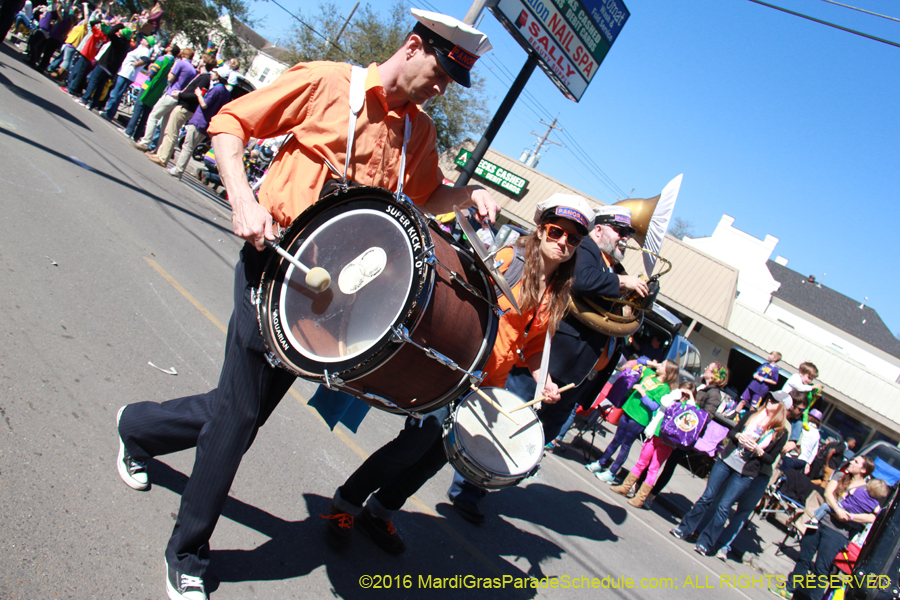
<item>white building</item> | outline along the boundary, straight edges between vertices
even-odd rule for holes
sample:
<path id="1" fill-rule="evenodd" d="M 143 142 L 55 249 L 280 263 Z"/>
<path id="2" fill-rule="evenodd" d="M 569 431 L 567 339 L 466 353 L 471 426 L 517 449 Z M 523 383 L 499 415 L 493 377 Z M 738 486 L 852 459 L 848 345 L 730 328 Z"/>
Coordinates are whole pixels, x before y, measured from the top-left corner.
<path id="1" fill-rule="evenodd" d="M 900 434 L 900 344 L 873 309 L 817 282 L 813 276 L 805 276 L 788 268 L 788 261 L 781 257 L 769 260 L 779 240 L 771 236 L 759 240 L 733 227 L 734 218 L 724 215 L 710 238 L 685 238 L 684 242 L 738 269 L 737 294 L 726 331 L 744 342 L 744 346 L 760 354 L 777 349 L 783 354 L 782 365 L 792 373 L 802 361 L 815 363 L 820 372 L 819 380 L 825 385 L 825 401 L 822 405 L 826 420 L 844 431 L 853 430 L 861 439 L 883 437 L 896 440 Z M 717 336 L 706 336 L 702 333 L 691 338 L 703 353 L 705 342 L 721 343 Z"/>

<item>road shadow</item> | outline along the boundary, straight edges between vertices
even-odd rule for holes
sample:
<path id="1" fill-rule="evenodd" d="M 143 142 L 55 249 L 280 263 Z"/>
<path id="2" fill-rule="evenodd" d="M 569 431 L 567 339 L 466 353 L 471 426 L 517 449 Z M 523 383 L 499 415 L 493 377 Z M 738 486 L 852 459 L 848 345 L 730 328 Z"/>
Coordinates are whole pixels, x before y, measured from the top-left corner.
<path id="1" fill-rule="evenodd" d="M 54 103 L 49 101 L 44 98 L 13 84 L 11 80 L 0 72 L 0 84 L 6 87 L 13 93 L 25 101 L 49 112 L 64 120 L 89 131 L 94 131 L 76 117 Z M 24 141 L 36 145 L 25 138 L 20 138 Z M 2 131 L 5 133 L 11 133 L 4 130 Z"/>
<path id="2" fill-rule="evenodd" d="M 25 60 L 25 55 L 6 43 L 2 43 L 0 46 L 0 53 L 9 57 L 19 62 L 21 65 L 26 67 L 25 70 L 18 68 L 12 64 L 0 60 L 0 67 L 11 69 L 35 81 L 38 81 L 40 76 L 34 69 L 27 67 L 27 63 Z"/>
<path id="3" fill-rule="evenodd" d="M 314 494 L 302 494 L 308 517 L 294 522 L 230 497 L 226 500 L 221 516 L 266 535 L 270 539 L 253 549 L 212 549 L 208 591 L 215 591 L 222 582 L 283 581 L 305 576 L 324 566 L 331 586 L 331 594 L 336 597 L 361 600 L 365 598 L 427 595 L 438 598 L 459 598 L 464 576 L 481 583 L 482 589 L 486 578 L 497 586 L 505 575 L 511 580 L 526 578 L 530 575 L 501 560 L 472 559 L 452 538 L 445 518 L 414 512 L 401 512 L 394 524 L 407 543 L 408 551 L 400 556 L 389 556 L 357 529 L 353 533 L 352 546 L 342 550 L 333 548 L 326 539 L 326 522 L 319 515 L 328 513 L 332 498 Z M 156 459 L 148 462 L 148 472 L 153 483 L 182 495 L 188 477 Z M 533 534 L 519 531 L 522 547 L 516 551 L 536 556 L 535 552 L 558 556 L 563 549 Z M 487 590 L 492 598 L 533 598 L 537 590 L 516 588 L 509 584 L 501 589 Z M 382 588 L 364 587 L 360 583 L 367 575 L 381 582 Z M 509 524 L 510 533 L 518 530 Z"/>
<path id="4" fill-rule="evenodd" d="M 103 171 L 81 161 L 76 160 L 57 151 L 7 129 L 0 128 L 0 133 L 52 155 L 64 161 L 69 162 L 83 168 L 87 168 L 94 174 L 109 181 L 174 210 L 212 227 L 225 234 L 231 234 L 233 230 L 229 227 L 225 227 L 220 223 L 201 216 L 196 213 L 147 191 L 133 184 L 108 174 Z M 5 79 L 0 73 L 0 83 Z"/>

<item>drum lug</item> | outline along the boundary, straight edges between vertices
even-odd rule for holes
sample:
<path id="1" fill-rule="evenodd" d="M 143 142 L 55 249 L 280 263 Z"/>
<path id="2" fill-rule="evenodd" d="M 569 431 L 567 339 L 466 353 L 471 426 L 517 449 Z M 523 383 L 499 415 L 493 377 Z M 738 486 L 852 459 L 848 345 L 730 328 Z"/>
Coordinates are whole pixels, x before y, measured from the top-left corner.
<path id="1" fill-rule="evenodd" d="M 324 382 L 326 386 L 329 390 L 332 390 L 339 386 L 343 387 L 345 383 L 339 376 L 334 375 L 330 375 L 326 369 L 324 372 Z"/>
<path id="2" fill-rule="evenodd" d="M 484 371 L 475 371 L 469 374 L 470 383 L 473 385 L 480 386 L 480 385 L 484 379 L 485 375 Z"/>
<path id="3" fill-rule="evenodd" d="M 420 428 L 425 418 L 425 415 L 421 413 L 410 411 L 399 406 L 387 399 L 383 397 L 368 391 L 364 392 L 355 392 L 363 398 L 380 403 L 397 410 L 418 421 L 418 425 Z"/>
<path id="4" fill-rule="evenodd" d="M 397 327 L 393 325 L 391 329 L 393 334 L 391 340 L 396 343 L 413 342 L 410 338 L 408 329 L 404 326 Z"/>
<path id="5" fill-rule="evenodd" d="M 435 247 L 433 243 L 425 248 L 423 254 L 426 264 L 433 265 L 438 260 L 434 251 Z"/>
<path id="6" fill-rule="evenodd" d="M 269 365 L 274 368 L 281 368 L 283 364 L 281 360 L 274 354 L 274 353 L 270 352 L 265 354 L 265 358 Z"/>
<path id="7" fill-rule="evenodd" d="M 495 305 L 492 305 L 494 311 L 498 318 L 502 318 L 510 309 L 502 310 L 499 306 Z"/>

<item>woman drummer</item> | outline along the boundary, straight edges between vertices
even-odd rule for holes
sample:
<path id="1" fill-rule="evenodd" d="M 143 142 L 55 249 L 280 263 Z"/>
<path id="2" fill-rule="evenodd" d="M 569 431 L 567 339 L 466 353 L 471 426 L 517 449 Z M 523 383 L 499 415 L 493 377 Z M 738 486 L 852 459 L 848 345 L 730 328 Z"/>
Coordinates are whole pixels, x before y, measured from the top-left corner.
<path id="1" fill-rule="evenodd" d="M 495 257 L 504 261 L 501 270 L 506 271 L 514 260 L 524 260 L 523 277 L 512 289 L 521 311 L 518 315 L 505 296 L 498 297 L 498 306 L 507 311 L 500 319 L 496 341 L 484 370 L 483 387 L 503 387 L 510 369 L 517 364 L 526 364 L 538 380 L 545 334 L 552 335 L 566 311 L 573 282 L 575 249 L 589 230 L 594 213 L 585 200 L 576 196 L 556 195 L 538 204 L 535 215 L 536 231 L 516 242 L 519 249 L 506 248 Z M 341 547 L 350 544 L 354 516 L 362 530 L 387 552 L 398 555 L 407 548 L 392 523 L 393 516 L 418 489 L 447 463 L 442 441 L 442 425 L 449 415 L 451 407 L 445 406 L 427 414 L 421 422 L 410 417 L 397 437 L 372 454 L 336 492 L 328 515 L 321 515 L 327 520 L 328 539 Z M 558 386 L 548 377 L 542 388 L 550 403 L 559 400 Z"/>

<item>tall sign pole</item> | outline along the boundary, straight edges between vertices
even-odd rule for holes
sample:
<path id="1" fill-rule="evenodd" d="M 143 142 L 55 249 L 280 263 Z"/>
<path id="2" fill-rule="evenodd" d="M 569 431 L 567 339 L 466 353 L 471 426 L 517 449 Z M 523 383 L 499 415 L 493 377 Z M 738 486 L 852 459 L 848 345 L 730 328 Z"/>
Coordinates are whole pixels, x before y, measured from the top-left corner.
<path id="1" fill-rule="evenodd" d="M 512 108 L 538 63 L 538 59 L 535 54 L 529 53 L 528 59 L 504 99 L 485 132 L 462 171 L 456 181 L 454 187 L 466 186 L 474 172 Z"/>

